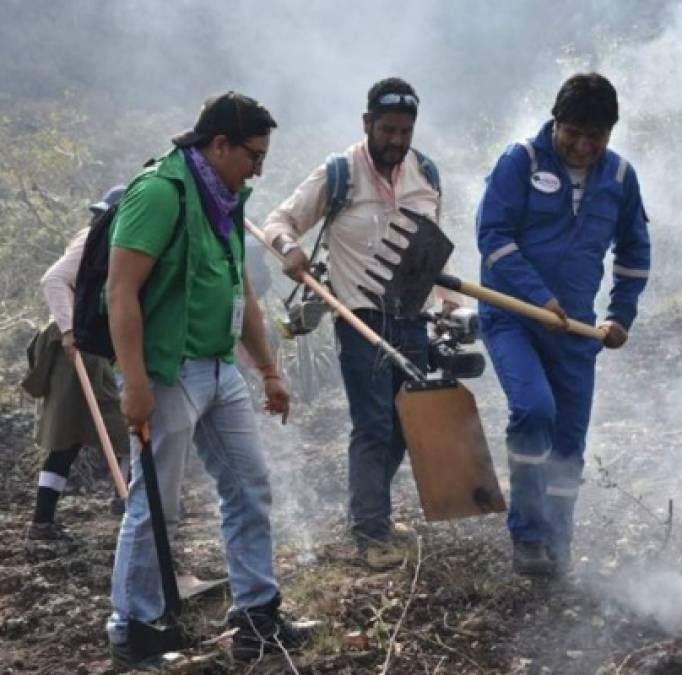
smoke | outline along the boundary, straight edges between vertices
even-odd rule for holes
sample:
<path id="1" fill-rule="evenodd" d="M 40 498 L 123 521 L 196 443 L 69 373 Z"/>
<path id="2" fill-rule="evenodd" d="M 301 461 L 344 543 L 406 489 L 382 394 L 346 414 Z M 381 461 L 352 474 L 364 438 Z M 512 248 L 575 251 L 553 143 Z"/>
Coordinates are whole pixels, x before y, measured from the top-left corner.
<path id="1" fill-rule="evenodd" d="M 653 619 L 664 631 L 671 635 L 678 635 L 682 629 L 682 574 L 674 570 L 658 568 L 654 566 L 637 566 L 624 569 L 614 579 L 611 586 L 612 597 L 618 604 L 620 608 L 626 608 L 636 615 Z"/>
<path id="2" fill-rule="evenodd" d="M 249 204 L 250 216 L 258 222 L 332 151 L 339 151 L 362 136 L 361 117 L 368 87 L 379 78 L 397 74 L 414 84 L 422 100 L 414 145 L 435 159 L 441 170 L 445 201 L 444 227 L 456 244 L 455 267 L 463 278 L 477 279 L 479 259 L 474 240 L 473 216 L 486 173 L 508 143 L 535 134 L 548 114 L 561 81 L 576 71 L 598 70 L 611 79 L 619 92 L 621 116 L 610 145 L 625 156 L 637 170 L 649 216 L 654 248 L 654 271 L 641 305 L 644 320 L 672 307 L 680 288 L 679 242 L 682 162 L 676 141 L 682 134 L 678 83 L 682 80 L 682 6 L 676 0 L 579 0 L 569 3 L 548 3 L 544 0 L 483 0 L 479 2 L 432 0 L 399 4 L 390 0 L 331 2 L 220 0 L 120 0 L 108 3 L 85 0 L 0 0 L 0 113 L 27 100 L 53 100 L 69 92 L 87 106 L 93 131 L 103 144 L 111 143 L 113 129 L 125 161 L 111 182 L 120 182 L 135 172 L 143 160 L 164 150 L 172 134 L 193 123 L 201 101 L 209 94 L 233 88 L 258 98 L 272 111 L 279 124 L 263 175 Z M 627 350 L 600 356 L 600 378 L 590 442 L 608 457 L 620 451 L 607 424 L 625 418 L 645 439 L 647 419 L 679 431 L 679 384 L 673 392 L 665 378 L 658 384 L 631 359 Z M 305 478 L 306 465 L 289 466 L 302 441 L 295 433 L 268 427 L 266 444 L 288 448 L 284 454 L 273 453 L 277 502 L 290 517 L 292 532 L 309 524 L 306 516 L 325 496 L 314 494 Z M 470 386 L 494 404 L 486 407 L 485 426 L 498 435 L 505 425 L 505 412 L 492 372 Z M 670 471 L 677 440 L 671 436 L 670 446 L 659 451 L 657 475 Z M 633 577 L 626 596 L 634 598 L 661 596 Z M 669 617 L 669 605 L 651 606 L 634 599 L 631 606 Z M 629 390 L 647 392 L 636 399 L 621 396 L 624 382 Z M 603 311 L 609 284 L 608 273 L 598 304 Z M 670 478 L 671 498 L 680 495 L 680 485 Z M 300 534 L 304 551 L 315 534 Z M 614 390 L 623 406 L 613 405 Z M 631 338 L 636 348 L 638 327 Z M 664 571 L 657 579 L 669 583 Z"/>

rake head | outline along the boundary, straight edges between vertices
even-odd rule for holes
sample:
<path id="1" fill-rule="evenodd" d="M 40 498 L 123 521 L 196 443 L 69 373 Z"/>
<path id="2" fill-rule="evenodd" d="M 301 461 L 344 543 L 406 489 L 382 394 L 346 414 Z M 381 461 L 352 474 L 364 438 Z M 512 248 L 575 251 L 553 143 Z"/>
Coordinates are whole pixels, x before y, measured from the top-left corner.
<path id="1" fill-rule="evenodd" d="M 371 270 L 365 270 L 366 274 L 384 289 L 382 293 L 377 293 L 361 285 L 357 286 L 375 306 L 388 314 L 404 317 L 416 317 L 421 310 L 438 276 L 454 248 L 452 244 L 435 222 L 422 215 L 405 208 L 399 209 L 414 225 L 409 229 L 390 222 L 390 226 L 408 245 L 403 246 L 385 238 L 381 240 L 386 248 L 397 256 L 398 263 L 378 254 L 373 255 L 387 273 L 387 278 Z"/>

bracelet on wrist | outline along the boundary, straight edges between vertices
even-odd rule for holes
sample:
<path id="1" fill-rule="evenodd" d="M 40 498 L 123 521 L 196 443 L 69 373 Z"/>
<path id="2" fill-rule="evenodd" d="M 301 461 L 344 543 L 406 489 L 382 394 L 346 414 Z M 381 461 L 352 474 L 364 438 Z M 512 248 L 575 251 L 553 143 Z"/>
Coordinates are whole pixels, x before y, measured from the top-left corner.
<path id="1" fill-rule="evenodd" d="M 263 376 L 270 375 L 276 375 L 277 373 L 276 365 L 273 363 L 267 363 L 269 364 L 260 365 L 256 366 Z"/>
<path id="2" fill-rule="evenodd" d="M 264 375 L 263 378 L 264 381 L 277 379 L 277 380 L 281 379 L 279 375 L 275 374 L 270 374 L 268 375 Z"/>

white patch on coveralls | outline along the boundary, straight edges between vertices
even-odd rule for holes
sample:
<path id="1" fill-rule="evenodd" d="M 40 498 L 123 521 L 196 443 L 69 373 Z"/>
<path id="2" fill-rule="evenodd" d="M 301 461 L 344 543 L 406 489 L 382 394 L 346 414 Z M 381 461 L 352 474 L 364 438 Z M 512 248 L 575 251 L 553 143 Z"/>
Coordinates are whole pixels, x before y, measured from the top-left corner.
<path id="1" fill-rule="evenodd" d="M 649 270 L 644 269 L 640 269 L 628 268 L 614 263 L 613 268 L 614 275 L 615 274 L 626 277 L 635 278 L 640 278 L 647 279 L 649 276 Z"/>
<path id="2" fill-rule="evenodd" d="M 486 264 L 490 270 L 496 262 L 507 255 L 511 254 L 519 249 L 518 245 L 514 241 L 503 246 L 491 253 L 486 260 Z"/>
<path id="3" fill-rule="evenodd" d="M 537 465 L 545 463 L 549 457 L 551 452 L 551 448 L 541 455 L 529 455 L 517 453 L 508 448 L 509 459 L 517 463 Z"/>
<path id="4" fill-rule="evenodd" d="M 530 180 L 533 187 L 539 191 L 546 194 L 553 194 L 559 191 L 561 187 L 561 179 L 553 173 L 542 171 L 537 171 L 532 174 Z"/>
<path id="5" fill-rule="evenodd" d="M 577 497 L 579 493 L 579 486 L 574 487 L 570 487 L 548 486 L 545 493 L 549 496 L 571 498 Z"/>

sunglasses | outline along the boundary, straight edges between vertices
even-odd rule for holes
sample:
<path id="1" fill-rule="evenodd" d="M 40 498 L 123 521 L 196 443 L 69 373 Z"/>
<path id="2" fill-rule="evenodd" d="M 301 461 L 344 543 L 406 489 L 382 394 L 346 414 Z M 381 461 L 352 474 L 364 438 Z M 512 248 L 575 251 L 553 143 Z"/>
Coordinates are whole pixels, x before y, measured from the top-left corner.
<path id="1" fill-rule="evenodd" d="M 247 153 L 254 164 L 256 166 L 262 165 L 267 155 L 267 151 L 260 151 L 256 150 L 243 143 L 238 144 L 238 146 L 244 149 Z"/>
<path id="2" fill-rule="evenodd" d="M 378 98 L 374 103 L 372 107 L 383 106 L 397 106 L 410 107 L 416 109 L 418 108 L 419 100 L 416 96 L 409 94 L 387 93 Z"/>

